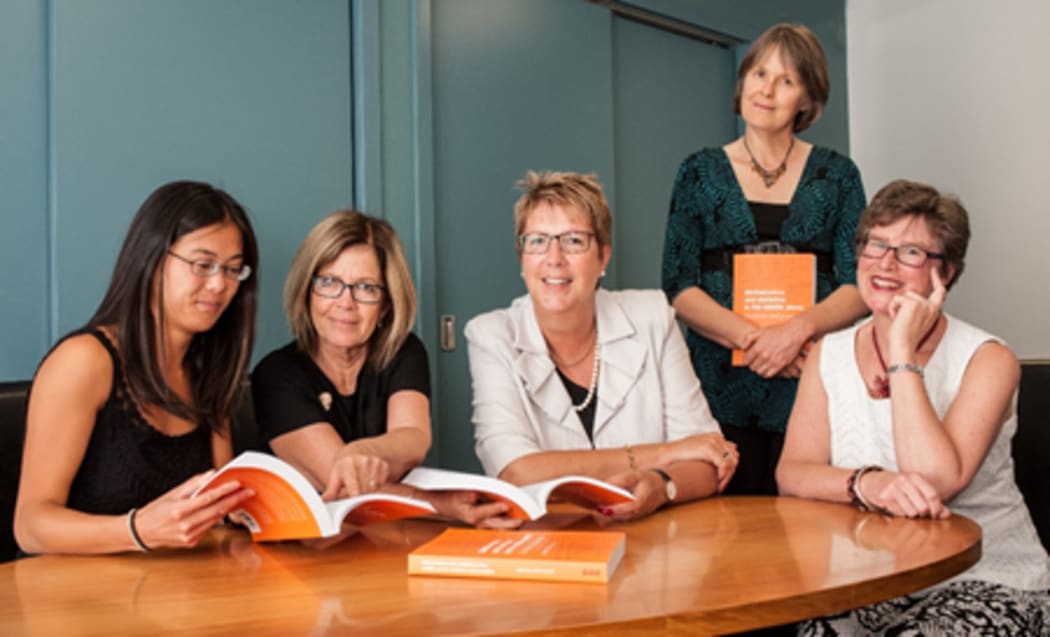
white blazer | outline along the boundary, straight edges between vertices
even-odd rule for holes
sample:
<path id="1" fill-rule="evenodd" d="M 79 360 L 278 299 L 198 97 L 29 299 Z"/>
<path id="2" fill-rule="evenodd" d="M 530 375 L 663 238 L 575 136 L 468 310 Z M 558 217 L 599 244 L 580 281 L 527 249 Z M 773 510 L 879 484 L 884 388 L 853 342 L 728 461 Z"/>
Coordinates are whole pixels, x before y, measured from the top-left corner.
<path id="1" fill-rule="evenodd" d="M 607 291 L 599 289 L 596 294 L 598 339 L 602 346 L 594 428 L 594 448 L 612 448 L 677 440 L 695 434 L 721 431 L 704 398 L 683 338 L 664 293 L 654 290 Z M 498 475 L 508 464 L 527 454 L 548 450 L 587 449 L 593 448 L 552 361 L 537 322 L 529 295 L 516 298 L 510 307 L 476 316 L 465 328 L 473 390 L 473 416 L 475 451 L 488 475 Z"/>

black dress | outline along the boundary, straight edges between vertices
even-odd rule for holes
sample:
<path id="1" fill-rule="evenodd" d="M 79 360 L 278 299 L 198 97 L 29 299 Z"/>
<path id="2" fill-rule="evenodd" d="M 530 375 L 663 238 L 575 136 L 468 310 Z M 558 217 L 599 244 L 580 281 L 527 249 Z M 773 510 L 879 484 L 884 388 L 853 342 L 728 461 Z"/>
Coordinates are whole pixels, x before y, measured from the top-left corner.
<path id="1" fill-rule="evenodd" d="M 210 469 L 213 465 L 210 430 L 200 426 L 185 434 L 170 436 L 158 431 L 145 420 L 129 396 L 118 352 L 106 336 L 96 328 L 88 327 L 72 332 L 58 343 L 78 334 L 91 334 L 105 346 L 111 357 L 113 368 L 110 394 L 98 413 L 84 457 L 70 487 L 66 507 L 79 511 L 96 514 L 122 514 L 134 507 L 140 507 L 166 493 L 197 473 Z"/>

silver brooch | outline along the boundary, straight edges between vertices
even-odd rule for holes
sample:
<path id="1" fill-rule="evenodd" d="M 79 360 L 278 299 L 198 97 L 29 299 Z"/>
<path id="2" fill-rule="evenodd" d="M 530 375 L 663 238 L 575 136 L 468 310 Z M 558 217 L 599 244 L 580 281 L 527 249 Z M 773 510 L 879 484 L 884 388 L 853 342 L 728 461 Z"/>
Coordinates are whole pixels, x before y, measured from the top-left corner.
<path id="1" fill-rule="evenodd" d="M 319 394 L 318 398 L 321 405 L 326 413 L 330 410 L 332 403 L 333 399 L 331 394 L 326 391 Z"/>

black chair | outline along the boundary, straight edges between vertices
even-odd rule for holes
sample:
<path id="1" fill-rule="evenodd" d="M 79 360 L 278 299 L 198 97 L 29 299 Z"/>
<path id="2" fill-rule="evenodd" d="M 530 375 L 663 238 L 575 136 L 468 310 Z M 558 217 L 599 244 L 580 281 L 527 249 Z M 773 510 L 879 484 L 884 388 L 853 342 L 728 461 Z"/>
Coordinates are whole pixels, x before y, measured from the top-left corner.
<path id="1" fill-rule="evenodd" d="M 1018 425 L 1012 448 L 1015 465 L 1015 475 L 1017 483 L 1024 497 L 1044 547 L 1050 550 L 1050 490 L 1046 489 L 1047 476 L 1046 471 L 1050 457 L 1050 360 L 1023 360 L 1018 402 Z"/>
<path id="2" fill-rule="evenodd" d="M 13 518 L 20 473 L 22 453 L 25 434 L 26 398 L 30 383 L 26 381 L 0 383 L 0 563 L 14 559 L 17 549 L 13 533 Z"/>

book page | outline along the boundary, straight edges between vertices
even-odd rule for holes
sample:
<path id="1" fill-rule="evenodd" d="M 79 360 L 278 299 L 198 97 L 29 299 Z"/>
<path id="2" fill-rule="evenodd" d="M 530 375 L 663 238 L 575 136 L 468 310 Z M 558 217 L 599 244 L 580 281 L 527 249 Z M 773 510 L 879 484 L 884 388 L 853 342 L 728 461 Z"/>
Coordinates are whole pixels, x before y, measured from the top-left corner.
<path id="1" fill-rule="evenodd" d="M 493 500 L 506 502 L 511 508 L 507 515 L 516 519 L 535 520 L 546 514 L 548 503 L 552 495 L 586 508 L 592 509 L 635 500 L 630 492 L 600 480 L 586 476 L 570 475 L 519 487 L 501 479 L 455 471 L 421 467 L 413 470 L 401 481 L 405 484 L 425 490 L 455 490 L 476 491 Z"/>
<path id="2" fill-rule="evenodd" d="M 552 495 L 584 508 L 595 509 L 631 501 L 635 499 L 632 493 L 621 488 L 600 480 L 585 476 L 565 476 L 524 486 L 521 488 L 538 502 L 546 504 L 550 502 Z"/>
<path id="3" fill-rule="evenodd" d="M 350 524 L 361 526 L 404 518 L 431 515 L 436 514 L 436 510 L 428 503 L 421 500 L 393 494 L 381 493 L 370 493 L 325 503 L 331 518 L 338 523 L 344 521 Z"/>
<path id="4" fill-rule="evenodd" d="M 255 540 L 314 538 L 334 534 L 333 525 L 327 510 L 319 495 L 306 478 L 289 464 L 271 455 L 249 451 L 243 453 L 222 468 L 206 483 L 196 490 L 194 495 L 234 480 L 255 492 L 254 496 L 240 504 L 241 517 L 252 533 Z M 338 532 L 339 525 L 335 523 L 334 528 Z"/>
<path id="5" fill-rule="evenodd" d="M 530 520 L 542 517 L 546 511 L 545 506 L 520 488 L 508 482 L 495 478 L 462 472 L 426 467 L 417 467 L 407 474 L 401 483 L 423 490 L 446 491 L 474 491 L 482 494 L 490 500 L 506 502 L 510 508 L 507 515 L 512 518 Z"/>

